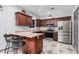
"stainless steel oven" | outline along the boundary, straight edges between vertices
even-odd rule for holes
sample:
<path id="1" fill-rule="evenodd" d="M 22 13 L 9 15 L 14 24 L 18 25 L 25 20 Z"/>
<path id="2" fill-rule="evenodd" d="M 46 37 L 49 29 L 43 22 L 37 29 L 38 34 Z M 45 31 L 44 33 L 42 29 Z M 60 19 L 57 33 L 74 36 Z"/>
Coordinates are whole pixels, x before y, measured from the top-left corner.
<path id="1" fill-rule="evenodd" d="M 47 31 L 49 30 L 45 31 L 45 37 L 48 38 L 53 38 L 53 31 Z"/>

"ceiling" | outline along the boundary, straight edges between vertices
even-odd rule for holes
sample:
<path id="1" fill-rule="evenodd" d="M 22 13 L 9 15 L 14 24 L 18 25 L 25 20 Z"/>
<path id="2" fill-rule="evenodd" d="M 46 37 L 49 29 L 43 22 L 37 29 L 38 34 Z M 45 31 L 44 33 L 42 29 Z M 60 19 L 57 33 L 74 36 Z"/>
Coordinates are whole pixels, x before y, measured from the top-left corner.
<path id="1" fill-rule="evenodd" d="M 28 10 L 41 17 L 49 17 L 49 15 L 52 15 L 52 17 L 59 17 L 64 16 L 68 16 L 72 15 L 72 13 L 74 9 L 75 5 L 19 5 L 19 7 L 24 8 Z M 53 9 L 51 11 L 51 8 L 55 8 Z"/>

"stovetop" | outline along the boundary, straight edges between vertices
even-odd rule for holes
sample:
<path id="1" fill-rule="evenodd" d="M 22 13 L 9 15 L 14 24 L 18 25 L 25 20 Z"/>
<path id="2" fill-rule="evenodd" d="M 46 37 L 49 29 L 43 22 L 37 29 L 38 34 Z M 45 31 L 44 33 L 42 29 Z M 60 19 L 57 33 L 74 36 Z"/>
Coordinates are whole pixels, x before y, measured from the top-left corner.
<path id="1" fill-rule="evenodd" d="M 51 33 L 55 31 L 53 30 L 46 30 L 45 32 Z"/>

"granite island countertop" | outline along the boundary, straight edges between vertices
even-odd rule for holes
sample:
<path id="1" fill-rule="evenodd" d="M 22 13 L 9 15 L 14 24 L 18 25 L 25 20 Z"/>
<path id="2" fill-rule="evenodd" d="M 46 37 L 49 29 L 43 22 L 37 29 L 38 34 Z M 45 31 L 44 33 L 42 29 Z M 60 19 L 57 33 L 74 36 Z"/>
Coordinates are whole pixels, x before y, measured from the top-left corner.
<path id="1" fill-rule="evenodd" d="M 41 35 L 43 35 L 43 33 L 33 33 L 33 31 L 29 32 L 31 31 L 19 31 L 15 32 L 9 34 L 16 35 L 26 37 L 30 38 L 37 37 Z"/>
<path id="2" fill-rule="evenodd" d="M 39 33 L 40 31 L 45 32 L 47 29 L 47 27 L 42 27 L 40 28 L 30 28 L 29 30 L 25 31 L 20 31 L 12 32 L 9 34 L 20 35 L 18 36 L 23 36 L 31 38 L 39 36 L 45 34 L 43 33 Z M 58 32 L 58 30 L 54 30 L 53 32 Z"/>

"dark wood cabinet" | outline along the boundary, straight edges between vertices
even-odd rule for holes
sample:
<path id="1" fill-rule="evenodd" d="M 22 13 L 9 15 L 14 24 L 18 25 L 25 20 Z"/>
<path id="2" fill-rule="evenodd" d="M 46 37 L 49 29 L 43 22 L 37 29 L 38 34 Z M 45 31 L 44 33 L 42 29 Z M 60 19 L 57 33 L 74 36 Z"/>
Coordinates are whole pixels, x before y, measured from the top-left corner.
<path id="1" fill-rule="evenodd" d="M 16 17 L 16 25 L 19 26 L 31 26 L 32 24 L 32 17 L 28 15 L 18 12 L 15 13 Z"/>
<path id="2" fill-rule="evenodd" d="M 36 26 L 41 27 L 46 27 L 48 23 L 50 23 L 48 19 L 36 19 Z"/>
<path id="3" fill-rule="evenodd" d="M 51 21 L 52 23 L 51 24 L 55 25 L 53 26 L 58 26 L 58 20 L 56 19 Z"/>
<path id="4" fill-rule="evenodd" d="M 53 32 L 53 39 L 54 41 L 58 41 L 58 32 Z"/>
<path id="5" fill-rule="evenodd" d="M 53 24 L 54 26 L 58 26 L 58 21 L 67 21 L 71 20 L 71 16 L 68 16 L 64 17 L 55 18 L 47 19 L 37 19 L 36 22 L 36 26 L 46 27 L 48 23 L 49 24 Z"/>
<path id="6" fill-rule="evenodd" d="M 47 20 L 41 20 L 41 26 L 45 27 L 46 25 L 47 27 Z"/>
<path id="7" fill-rule="evenodd" d="M 52 20 L 48 19 L 46 19 L 42 20 L 38 21 L 40 20 L 36 20 L 37 24 L 37 26 L 40 26 L 45 27 L 49 24 L 54 24 L 56 27 L 58 24 L 58 20 L 54 20 L 50 19 Z"/>
<path id="8" fill-rule="evenodd" d="M 41 26 L 41 20 L 40 19 L 36 19 L 36 26 L 39 27 Z"/>
<path id="9" fill-rule="evenodd" d="M 18 12 L 14 13 L 16 14 L 16 25 L 19 26 L 26 26 L 27 21 L 26 20 L 26 15 Z"/>
<path id="10" fill-rule="evenodd" d="M 28 16 L 26 16 L 27 20 L 27 26 L 32 26 L 32 17 Z"/>

